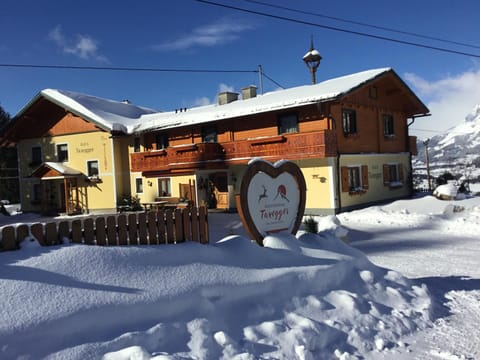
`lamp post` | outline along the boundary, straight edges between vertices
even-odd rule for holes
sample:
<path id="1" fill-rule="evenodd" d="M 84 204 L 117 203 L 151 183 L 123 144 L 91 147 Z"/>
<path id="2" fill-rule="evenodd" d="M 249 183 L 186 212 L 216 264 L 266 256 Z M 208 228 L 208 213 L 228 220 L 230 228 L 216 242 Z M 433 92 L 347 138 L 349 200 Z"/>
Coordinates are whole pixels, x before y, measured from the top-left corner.
<path id="1" fill-rule="evenodd" d="M 311 74 L 312 78 L 312 84 L 316 84 L 316 72 L 322 58 L 320 54 L 317 50 L 314 49 L 313 42 L 313 38 L 312 36 L 310 50 L 303 56 L 303 60 L 305 63 Z"/>
<path id="2" fill-rule="evenodd" d="M 428 190 L 430 192 L 431 192 L 430 173 L 429 163 L 429 159 L 428 146 L 430 139 L 427 139 L 423 141 L 423 143 L 425 146 L 426 165 L 427 174 Z"/>

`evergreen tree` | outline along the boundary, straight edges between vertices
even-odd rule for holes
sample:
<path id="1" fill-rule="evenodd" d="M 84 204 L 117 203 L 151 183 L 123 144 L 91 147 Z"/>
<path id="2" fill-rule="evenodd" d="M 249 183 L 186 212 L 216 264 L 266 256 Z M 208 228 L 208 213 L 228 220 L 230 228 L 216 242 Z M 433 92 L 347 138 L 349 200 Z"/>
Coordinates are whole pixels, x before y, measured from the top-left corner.
<path id="1" fill-rule="evenodd" d="M 0 200 L 7 200 L 14 203 L 19 202 L 19 190 L 18 167 L 17 153 L 15 147 L 0 147 Z M 10 121 L 10 116 L 0 105 L 0 139 L 2 134 L 2 131 Z"/>
<path id="2" fill-rule="evenodd" d="M 10 120 L 10 116 L 0 105 L 0 132 L 3 128 L 3 127 L 7 125 Z"/>

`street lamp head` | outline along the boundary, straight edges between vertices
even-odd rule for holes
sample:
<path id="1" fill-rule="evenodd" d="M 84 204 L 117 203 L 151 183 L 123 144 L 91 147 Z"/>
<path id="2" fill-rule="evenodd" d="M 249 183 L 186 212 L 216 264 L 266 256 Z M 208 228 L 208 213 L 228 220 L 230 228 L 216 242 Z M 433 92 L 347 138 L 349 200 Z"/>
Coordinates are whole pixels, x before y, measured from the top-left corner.
<path id="1" fill-rule="evenodd" d="M 315 49 L 314 48 L 313 43 L 313 39 L 312 37 L 310 49 L 303 57 L 303 60 L 310 72 L 312 76 L 312 83 L 314 84 L 316 83 L 315 74 L 322 58 L 319 52 Z"/>

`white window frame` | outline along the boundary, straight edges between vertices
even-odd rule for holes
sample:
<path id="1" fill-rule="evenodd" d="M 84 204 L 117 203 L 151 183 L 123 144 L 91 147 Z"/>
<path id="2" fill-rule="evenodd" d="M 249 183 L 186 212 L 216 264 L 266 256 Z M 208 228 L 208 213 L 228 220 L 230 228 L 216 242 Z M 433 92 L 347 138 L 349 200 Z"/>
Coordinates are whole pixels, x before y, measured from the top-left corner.
<path id="1" fill-rule="evenodd" d="M 135 180 L 135 190 L 136 194 L 143 194 L 144 192 L 144 187 L 143 178 L 141 177 L 136 177 Z M 141 191 L 137 191 L 139 190 L 139 185 L 138 180 L 140 180 Z"/>
<path id="2" fill-rule="evenodd" d="M 87 176 L 90 178 L 99 178 L 100 176 L 100 163 L 98 159 L 90 159 L 92 160 L 87 160 L 86 162 Z M 91 174 L 90 172 L 90 168 L 88 164 L 96 162 L 97 164 L 97 174 Z"/>
<path id="3" fill-rule="evenodd" d="M 56 144 L 55 145 L 56 157 L 58 162 L 68 162 L 69 160 L 69 154 L 70 156 L 69 149 L 69 144 L 67 143 L 58 143 Z M 62 146 L 66 146 L 66 160 L 60 160 L 59 155 L 59 147 L 61 147 Z"/>

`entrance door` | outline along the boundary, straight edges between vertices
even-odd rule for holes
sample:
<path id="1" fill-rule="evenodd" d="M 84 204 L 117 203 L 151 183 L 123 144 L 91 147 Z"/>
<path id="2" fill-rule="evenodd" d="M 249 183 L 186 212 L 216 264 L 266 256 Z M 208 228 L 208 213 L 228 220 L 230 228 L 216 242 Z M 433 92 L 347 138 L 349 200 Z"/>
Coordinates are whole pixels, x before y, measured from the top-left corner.
<path id="1" fill-rule="evenodd" d="M 212 193 L 209 195 L 214 197 L 212 202 L 217 205 L 212 207 L 220 209 L 228 209 L 228 189 L 227 172 L 219 172 L 215 173 L 209 175 L 210 185 L 211 185 L 210 192 Z"/>

